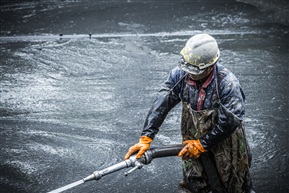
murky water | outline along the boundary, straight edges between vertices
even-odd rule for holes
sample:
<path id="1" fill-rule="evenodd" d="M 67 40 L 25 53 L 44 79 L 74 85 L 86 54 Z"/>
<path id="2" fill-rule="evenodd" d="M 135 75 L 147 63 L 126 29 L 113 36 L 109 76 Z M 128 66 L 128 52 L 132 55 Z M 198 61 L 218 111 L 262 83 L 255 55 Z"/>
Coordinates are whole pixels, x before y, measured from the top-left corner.
<path id="1" fill-rule="evenodd" d="M 253 152 L 252 176 L 256 192 L 289 192 L 288 176 L 289 148 L 287 144 L 289 120 L 289 89 L 287 85 L 289 81 L 288 19 L 284 19 L 283 15 L 288 13 L 288 6 L 277 1 L 271 11 L 267 6 L 266 1 L 253 5 L 231 1 L 209 2 L 181 1 L 156 1 L 152 2 L 136 1 L 93 2 L 87 1 L 50 1 L 46 2 L 30 1 L 26 3 L 1 3 L 0 76 L 0 192 L 46 192 L 79 180 L 96 170 L 104 168 L 121 161 L 128 147 L 137 141 L 145 117 L 155 97 L 161 83 L 165 80 L 168 73 L 178 62 L 179 52 L 189 37 L 200 32 L 206 32 L 213 35 L 220 44 L 222 64 L 228 67 L 239 77 L 247 97 L 246 124 L 247 136 Z M 179 158 L 174 157 L 155 160 L 150 164 L 124 178 L 125 171 L 120 171 L 95 182 L 88 182 L 68 192 L 177 192 L 177 186 L 182 177 Z M 180 143 L 180 105 L 170 113 L 153 143 L 153 146 Z M 282 5 L 284 10 L 279 12 Z"/>

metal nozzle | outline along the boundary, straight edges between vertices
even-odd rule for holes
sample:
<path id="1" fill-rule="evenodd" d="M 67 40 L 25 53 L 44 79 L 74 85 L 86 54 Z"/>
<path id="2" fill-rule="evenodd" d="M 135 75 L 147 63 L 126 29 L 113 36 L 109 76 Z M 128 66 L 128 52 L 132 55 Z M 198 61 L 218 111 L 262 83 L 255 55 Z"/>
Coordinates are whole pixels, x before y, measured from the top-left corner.
<path id="1" fill-rule="evenodd" d="M 90 175 L 85 178 L 83 178 L 84 183 L 85 182 L 93 180 L 98 180 L 102 177 L 98 171 L 93 172 L 91 175 Z"/>

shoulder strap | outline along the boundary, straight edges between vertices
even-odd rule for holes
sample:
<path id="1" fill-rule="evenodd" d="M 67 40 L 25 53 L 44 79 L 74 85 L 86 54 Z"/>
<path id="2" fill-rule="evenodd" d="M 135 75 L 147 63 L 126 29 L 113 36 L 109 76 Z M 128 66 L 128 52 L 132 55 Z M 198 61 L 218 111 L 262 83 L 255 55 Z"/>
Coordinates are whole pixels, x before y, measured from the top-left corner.
<path id="1" fill-rule="evenodd" d="M 217 79 L 216 90 L 219 103 L 220 103 L 221 99 L 220 98 L 219 92 L 220 88 L 220 85 L 223 79 L 227 74 L 229 70 L 227 68 L 223 67 L 220 69 L 217 67 L 216 74 L 217 74 L 217 78 L 215 79 Z"/>

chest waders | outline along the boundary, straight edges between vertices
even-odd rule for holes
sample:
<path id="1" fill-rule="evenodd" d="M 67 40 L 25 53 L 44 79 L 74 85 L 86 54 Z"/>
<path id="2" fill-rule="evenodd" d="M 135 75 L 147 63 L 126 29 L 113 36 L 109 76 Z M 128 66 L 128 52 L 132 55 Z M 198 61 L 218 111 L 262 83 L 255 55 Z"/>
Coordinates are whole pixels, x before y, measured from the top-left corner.
<path id="1" fill-rule="evenodd" d="M 184 181 L 184 185 L 183 187 L 194 193 L 206 193 L 211 191 L 214 193 L 220 192 L 225 193 L 245 193 L 250 192 L 251 184 L 249 173 L 249 155 L 250 155 L 241 120 L 223 106 L 220 102 L 218 91 L 218 85 L 222 76 L 222 72 L 217 78 L 215 89 L 215 93 L 212 98 L 213 109 L 199 110 L 192 110 L 190 103 L 189 91 L 191 86 L 187 82 L 184 91 L 184 95 L 187 95 L 188 101 L 183 101 L 181 129 L 183 140 L 187 140 L 198 139 L 205 135 L 209 131 L 214 128 L 217 123 L 218 116 L 221 114 L 226 116 L 226 119 L 229 119 L 239 125 L 235 131 L 231 134 L 232 135 L 216 145 L 207 152 L 202 154 L 199 158 L 195 159 L 190 158 L 182 160 L 182 165 Z"/>

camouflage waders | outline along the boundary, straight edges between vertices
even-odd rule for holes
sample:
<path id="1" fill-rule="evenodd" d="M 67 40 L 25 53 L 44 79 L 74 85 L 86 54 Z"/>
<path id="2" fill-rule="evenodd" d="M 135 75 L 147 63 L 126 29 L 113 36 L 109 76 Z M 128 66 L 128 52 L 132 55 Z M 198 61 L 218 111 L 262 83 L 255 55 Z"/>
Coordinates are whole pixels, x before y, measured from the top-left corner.
<path id="1" fill-rule="evenodd" d="M 250 192 L 251 184 L 249 172 L 249 158 L 250 154 L 241 121 L 232 113 L 225 108 L 219 101 L 219 99 L 214 99 L 213 103 L 216 108 L 198 111 L 193 110 L 189 101 L 183 101 L 182 120 L 181 130 L 183 139 L 184 140 L 198 139 L 203 136 L 214 127 L 217 121 L 217 117 L 220 111 L 228 117 L 236 120 L 236 122 L 240 122 L 239 127 L 234 131 L 232 135 L 209 150 L 213 155 L 213 160 L 216 164 L 217 169 L 223 186 L 228 193 L 245 193 Z M 190 191 L 188 192 L 199 193 L 206 193 L 211 191 L 207 176 L 200 158 L 196 159 L 186 159 L 182 161 L 184 187 Z M 187 84 L 183 93 L 188 94 L 190 85 Z M 216 87 L 216 95 L 218 95 L 217 86 Z"/>

